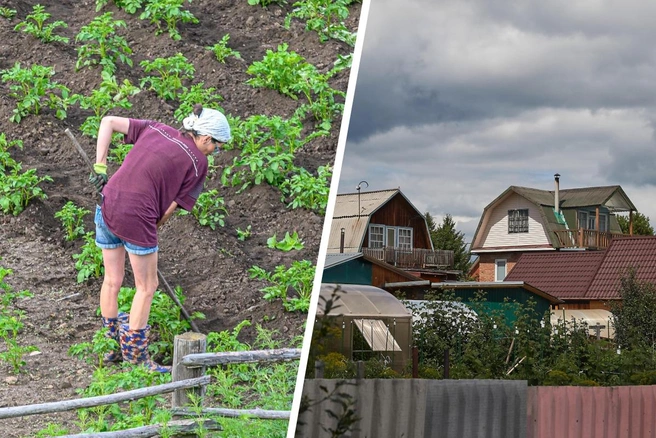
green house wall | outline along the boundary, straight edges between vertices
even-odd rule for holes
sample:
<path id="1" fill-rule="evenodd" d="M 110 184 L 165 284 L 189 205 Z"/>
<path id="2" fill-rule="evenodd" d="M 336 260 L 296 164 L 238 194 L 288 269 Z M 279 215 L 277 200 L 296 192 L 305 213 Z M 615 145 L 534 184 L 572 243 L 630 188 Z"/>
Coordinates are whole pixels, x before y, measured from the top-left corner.
<path id="1" fill-rule="evenodd" d="M 516 319 L 514 313 L 517 306 L 511 303 L 516 302 L 522 304 L 527 304 L 530 299 L 535 300 L 536 319 L 540 321 L 546 312 L 550 310 L 550 305 L 549 301 L 522 288 L 492 288 L 488 289 L 480 288 L 459 288 L 454 290 L 455 296 L 461 298 L 464 303 L 468 303 L 474 300 L 477 292 L 482 290 L 486 293 L 485 298 L 487 301 L 480 303 L 485 310 L 491 313 L 494 310 L 502 309 L 507 322 L 512 325 Z M 510 300 L 510 305 L 504 305 L 506 298 Z"/>
<path id="2" fill-rule="evenodd" d="M 323 270 L 322 283 L 353 284 L 372 285 L 372 267 L 371 263 L 366 262 L 361 259 L 352 260 Z"/>

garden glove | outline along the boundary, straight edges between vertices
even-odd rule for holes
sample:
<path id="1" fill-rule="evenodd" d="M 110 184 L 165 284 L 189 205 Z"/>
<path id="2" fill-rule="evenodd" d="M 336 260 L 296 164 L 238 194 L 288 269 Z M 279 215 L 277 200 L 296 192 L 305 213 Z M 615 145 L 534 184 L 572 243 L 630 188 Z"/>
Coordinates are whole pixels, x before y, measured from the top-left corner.
<path id="1" fill-rule="evenodd" d="M 101 192 L 108 180 L 107 171 L 107 165 L 101 163 L 97 163 L 93 165 L 94 171 L 90 174 L 89 178 L 89 182 L 94 186 L 99 193 Z"/>

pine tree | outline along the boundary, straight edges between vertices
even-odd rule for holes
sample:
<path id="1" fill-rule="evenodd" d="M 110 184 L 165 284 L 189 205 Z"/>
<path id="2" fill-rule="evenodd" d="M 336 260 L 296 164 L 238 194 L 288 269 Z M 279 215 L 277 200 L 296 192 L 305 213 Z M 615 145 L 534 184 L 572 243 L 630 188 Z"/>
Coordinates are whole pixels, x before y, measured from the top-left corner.
<path id="1" fill-rule="evenodd" d="M 460 278 L 466 278 L 470 267 L 470 255 L 465 238 L 464 233 L 456 230 L 454 221 L 450 214 L 446 214 L 441 224 L 438 227 L 430 213 L 426 213 L 425 215 L 434 249 L 439 250 L 450 250 L 454 252 L 454 269 L 461 271 Z"/>

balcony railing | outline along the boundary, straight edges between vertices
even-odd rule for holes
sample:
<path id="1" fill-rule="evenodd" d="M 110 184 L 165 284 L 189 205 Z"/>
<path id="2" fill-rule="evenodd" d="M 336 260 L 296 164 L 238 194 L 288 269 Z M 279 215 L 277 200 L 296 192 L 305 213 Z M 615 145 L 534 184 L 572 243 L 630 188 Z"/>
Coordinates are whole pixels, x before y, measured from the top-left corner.
<path id="1" fill-rule="evenodd" d="M 559 230 L 555 231 L 562 248 L 587 248 L 604 249 L 608 247 L 612 239 L 625 236 L 626 235 L 619 233 L 603 232 L 587 229 L 581 229 L 575 230 Z"/>
<path id="2" fill-rule="evenodd" d="M 402 269 L 444 269 L 453 267 L 454 263 L 454 251 L 448 250 L 411 249 L 411 250 L 389 247 L 384 248 L 363 248 L 363 253 L 368 256 L 375 258 Z"/>

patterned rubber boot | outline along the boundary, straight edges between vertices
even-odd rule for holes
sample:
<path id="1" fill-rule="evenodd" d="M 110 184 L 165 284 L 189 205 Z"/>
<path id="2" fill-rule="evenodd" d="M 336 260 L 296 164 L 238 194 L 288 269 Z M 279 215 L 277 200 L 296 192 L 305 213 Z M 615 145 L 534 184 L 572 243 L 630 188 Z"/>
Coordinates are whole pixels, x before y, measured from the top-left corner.
<path id="1" fill-rule="evenodd" d="M 119 332 L 119 328 L 120 324 L 127 324 L 129 320 L 129 314 L 120 311 L 117 318 L 109 318 L 101 317 L 102 325 L 103 327 L 107 327 L 106 337 L 113 339 L 120 345 Z M 122 360 L 122 357 L 120 349 L 116 351 L 111 351 L 104 355 L 104 362 L 118 362 Z"/>
<path id="2" fill-rule="evenodd" d="M 120 342 L 122 355 L 124 360 L 132 364 L 143 365 L 151 371 L 166 373 L 171 372 L 171 367 L 159 365 L 151 359 L 148 350 L 149 341 L 148 338 L 151 326 L 147 325 L 144 329 L 130 330 L 128 324 L 121 324 L 119 331 Z"/>

